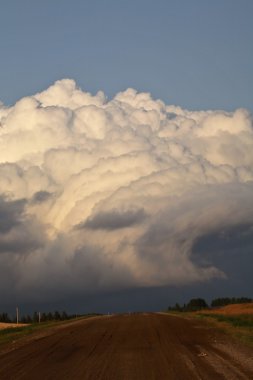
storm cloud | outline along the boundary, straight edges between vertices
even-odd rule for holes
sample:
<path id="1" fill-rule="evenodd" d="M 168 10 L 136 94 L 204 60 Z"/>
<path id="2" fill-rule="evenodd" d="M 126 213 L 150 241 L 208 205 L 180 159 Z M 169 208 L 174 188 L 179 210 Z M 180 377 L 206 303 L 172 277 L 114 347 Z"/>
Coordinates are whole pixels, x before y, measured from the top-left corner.
<path id="1" fill-rule="evenodd" d="M 0 234 L 4 234 L 8 232 L 13 228 L 19 224 L 21 223 L 23 210 L 24 208 L 25 201 L 24 200 L 20 200 L 12 201 L 5 200 L 5 199 L 4 195 L 0 196 Z"/>
<path id="2" fill-rule="evenodd" d="M 220 240 L 216 236 L 227 231 L 252 231 L 253 221 L 253 136 L 252 117 L 246 109 L 239 109 L 233 112 L 219 111 L 190 111 L 155 100 L 147 93 L 139 93 L 133 89 L 127 89 L 108 101 L 102 91 L 93 96 L 77 87 L 73 80 L 63 79 L 42 92 L 22 99 L 10 107 L 0 106 L 0 289 L 11 289 L 6 292 L 1 290 L 1 296 L 17 293 L 25 299 L 57 297 L 61 294 L 88 294 L 106 290 L 167 285 L 181 285 L 209 281 L 215 278 L 227 278 L 226 270 L 216 265 L 212 259 L 215 243 L 208 248 L 210 237 L 215 236 L 216 246 Z M 241 232 L 237 242 L 243 245 L 244 238 Z M 230 261 L 230 250 L 226 248 L 226 260 Z"/>
<path id="3" fill-rule="evenodd" d="M 103 212 L 94 216 L 78 226 L 80 228 L 87 228 L 97 230 L 95 229 L 114 230 L 129 227 L 142 222 L 146 217 L 145 213 L 143 209 L 137 210 L 129 210 L 124 212 L 120 212 L 117 210 L 113 210 L 109 212 Z"/>

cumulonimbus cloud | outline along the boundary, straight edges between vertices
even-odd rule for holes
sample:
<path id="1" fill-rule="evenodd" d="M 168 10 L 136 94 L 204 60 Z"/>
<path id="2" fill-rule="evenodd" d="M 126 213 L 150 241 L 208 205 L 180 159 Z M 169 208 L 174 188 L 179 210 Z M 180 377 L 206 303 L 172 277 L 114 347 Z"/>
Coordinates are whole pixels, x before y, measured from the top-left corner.
<path id="1" fill-rule="evenodd" d="M 211 262 L 192 260 L 192 249 L 198 239 L 215 231 L 239 225 L 251 225 L 253 221 L 253 135 L 252 118 L 247 110 L 239 109 L 234 112 L 216 111 L 188 111 L 176 106 L 168 106 L 160 100 L 155 100 L 147 93 L 138 93 L 132 89 L 119 93 L 109 102 L 101 91 L 94 96 L 79 89 L 73 80 L 65 79 L 57 82 L 43 92 L 22 99 L 10 108 L 0 105 L 0 289 L 10 289 L 9 293 L 21 294 L 30 299 L 38 296 L 38 289 L 41 297 L 56 296 L 61 292 L 69 293 L 90 292 L 121 287 L 171 285 L 185 284 L 227 276 Z"/>

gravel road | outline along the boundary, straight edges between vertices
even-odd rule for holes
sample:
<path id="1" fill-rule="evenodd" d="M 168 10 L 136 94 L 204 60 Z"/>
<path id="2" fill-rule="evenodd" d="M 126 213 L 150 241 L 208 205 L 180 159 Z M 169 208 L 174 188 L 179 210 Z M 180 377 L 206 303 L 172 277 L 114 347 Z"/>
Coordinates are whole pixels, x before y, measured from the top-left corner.
<path id="1" fill-rule="evenodd" d="M 221 379 L 236 380 L 242 379 L 247 380 L 253 379 L 253 350 L 243 346 L 204 322 L 161 314 L 144 314 L 138 314 L 107 316 L 88 319 L 38 333 L 34 336 L 11 344 L 0 353 L 0 379 L 26 380 L 49 379 L 116 380 L 147 380 L 152 379 L 163 380 L 191 380 L 198 379 L 217 380 Z"/>

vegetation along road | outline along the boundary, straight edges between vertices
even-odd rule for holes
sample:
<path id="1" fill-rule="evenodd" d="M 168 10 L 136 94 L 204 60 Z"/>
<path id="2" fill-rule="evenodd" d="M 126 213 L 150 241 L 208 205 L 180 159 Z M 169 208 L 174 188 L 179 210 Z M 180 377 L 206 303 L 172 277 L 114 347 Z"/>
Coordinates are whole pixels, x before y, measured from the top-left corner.
<path id="1" fill-rule="evenodd" d="M 34 335 L 25 337 L 15 342 L 11 342 L 1 348 L 0 357 L 0 379 L 26 379 L 69 379 L 114 380 L 171 379 L 183 380 L 206 379 L 215 380 L 221 379 L 238 380 L 243 379 L 248 380 L 253 378 L 253 350 L 243 346 L 204 321 L 163 314 L 143 314 L 122 315 L 95 317 L 90 319 L 67 323 L 57 328 L 38 330 Z"/>

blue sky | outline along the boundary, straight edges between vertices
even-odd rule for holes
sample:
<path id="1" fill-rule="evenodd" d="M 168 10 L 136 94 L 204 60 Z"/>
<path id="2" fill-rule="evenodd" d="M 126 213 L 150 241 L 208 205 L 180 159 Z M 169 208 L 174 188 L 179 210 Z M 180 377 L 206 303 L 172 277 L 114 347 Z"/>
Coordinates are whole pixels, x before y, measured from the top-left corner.
<path id="1" fill-rule="evenodd" d="M 152 0 L 121 1 L 117 0 L 71 0 L 38 1 L 34 0 L 10 0 L 2 3 L 0 29 L 1 41 L 0 100 L 8 105 L 14 103 L 17 99 L 44 89 L 58 79 L 66 77 L 75 79 L 80 87 L 93 93 L 102 89 L 109 98 L 128 87 L 133 87 L 140 91 L 148 91 L 156 98 L 160 98 L 168 104 L 175 104 L 190 109 L 219 109 L 232 110 L 239 107 L 244 107 L 253 110 L 252 102 L 253 84 L 253 26 L 252 22 L 253 4 L 252 0 L 215 0 L 211 2 L 203 0 Z"/>

